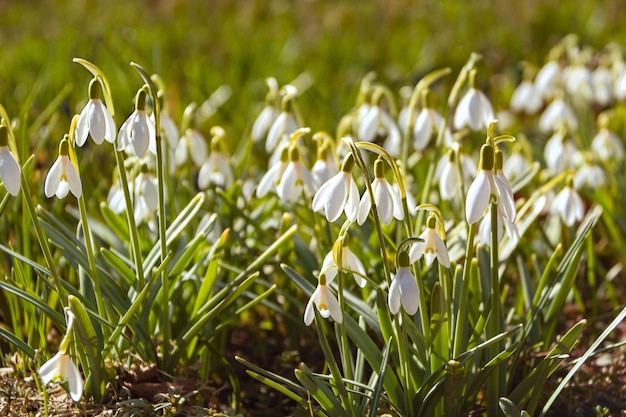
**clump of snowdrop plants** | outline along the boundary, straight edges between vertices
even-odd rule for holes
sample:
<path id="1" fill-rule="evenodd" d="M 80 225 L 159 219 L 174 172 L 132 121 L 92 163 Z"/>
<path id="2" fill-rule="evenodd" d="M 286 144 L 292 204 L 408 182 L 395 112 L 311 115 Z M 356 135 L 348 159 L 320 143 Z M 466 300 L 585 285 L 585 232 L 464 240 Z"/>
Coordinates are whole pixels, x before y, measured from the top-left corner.
<path id="1" fill-rule="evenodd" d="M 0 247 L 14 264 L 0 287 L 10 309 L 0 337 L 38 369 L 44 391 L 50 381 L 64 382 L 73 401 L 100 402 L 117 392 L 115 370 L 149 362 L 171 377 L 193 370 L 204 381 L 219 372 L 230 375 L 232 413 L 242 412 L 237 376 L 231 371 L 225 341 L 242 320 L 255 325 L 258 320 L 291 350 L 320 349 L 325 363 L 303 363 L 289 379 L 248 359 L 237 357 L 249 370 L 250 376 L 278 390 L 313 415 L 354 416 L 386 414 L 403 416 L 464 415 L 479 407 L 489 414 L 546 414 L 565 384 L 546 395 L 546 380 L 562 365 L 570 365 L 565 383 L 582 363 L 568 358 L 587 321 L 564 324 L 560 316 L 569 299 L 583 299 L 579 285 L 596 286 L 603 247 L 626 254 L 626 239 L 616 218 L 623 203 L 624 106 L 626 67 L 614 49 L 593 54 L 569 36 L 556 45 L 545 63 L 525 64 L 523 78 L 511 81 L 509 91 L 500 89 L 475 53 L 462 68 L 435 69 L 412 86 L 405 86 L 403 100 L 372 73 L 365 75 L 354 103 L 327 126 L 301 111 L 298 103 L 307 99 L 307 88 L 298 79 L 281 87 L 275 78 L 267 78 L 267 97 L 251 97 L 259 106 L 239 129 L 224 125 L 219 112 L 206 111 L 213 101 L 167 106 L 167 84 L 133 62 L 137 85 L 113 85 L 95 64 L 78 58 L 74 61 L 91 73 L 87 98 L 70 106 L 79 110 L 59 135 L 58 150 L 38 155 L 18 154 L 19 128 L 0 106 L 0 173 L 3 213 L 11 203 L 24 209 L 5 218 L 15 229 L 14 241 Z M 123 104 L 115 98 L 120 90 L 137 91 L 135 102 Z M 65 336 L 59 345 L 45 340 L 50 325 Z M 24 233 L 37 244 L 24 250 Z M 624 309 L 607 328 L 612 330 L 625 314 Z M 614 284 L 606 281 L 600 290 L 611 292 Z M 179 121 L 172 108 L 185 109 Z M 608 234 L 600 246 L 599 230 Z"/>

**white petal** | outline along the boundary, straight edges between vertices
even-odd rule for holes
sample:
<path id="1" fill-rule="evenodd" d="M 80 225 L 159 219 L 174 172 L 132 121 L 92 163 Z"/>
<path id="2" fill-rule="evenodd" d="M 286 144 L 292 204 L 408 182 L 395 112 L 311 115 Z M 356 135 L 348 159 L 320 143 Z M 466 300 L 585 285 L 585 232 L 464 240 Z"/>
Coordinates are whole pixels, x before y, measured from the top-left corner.
<path id="1" fill-rule="evenodd" d="M 474 181 L 472 183 L 467 193 L 466 206 L 466 218 L 469 224 L 475 223 L 482 217 L 490 202 L 490 197 L 491 193 L 488 176 L 485 170 L 481 170 Z"/>
<path id="2" fill-rule="evenodd" d="M 65 175 L 67 179 L 67 182 L 69 189 L 76 198 L 80 198 L 82 194 L 82 185 L 81 180 L 75 167 L 70 161 L 68 157 L 60 157 L 66 159 L 62 161 L 65 171 Z"/>
<path id="3" fill-rule="evenodd" d="M 132 126 L 132 134 L 131 138 L 135 152 L 138 157 L 143 158 L 147 152 L 150 140 L 149 128 L 148 127 L 146 114 L 143 112 L 139 112 L 134 118 Z"/>
<path id="4" fill-rule="evenodd" d="M 343 319 L 340 307 L 338 301 L 332 293 L 328 289 L 326 298 L 328 310 L 330 313 L 330 315 L 336 323 L 342 323 L 342 319 Z"/>
<path id="5" fill-rule="evenodd" d="M 282 173 L 286 167 L 286 163 L 279 162 L 270 168 L 267 172 L 262 178 L 257 188 L 256 195 L 260 198 L 266 195 L 272 188 L 276 186 L 277 179 L 279 182 L 282 175 Z"/>
<path id="6" fill-rule="evenodd" d="M 108 109 L 104 108 L 103 110 L 105 119 L 106 126 L 106 130 L 104 138 L 107 142 L 114 143 L 115 139 L 116 126 L 114 121 Z"/>
<path id="7" fill-rule="evenodd" d="M 132 114 L 131 117 L 127 118 L 121 126 L 117 136 L 117 149 L 121 151 L 127 149 L 126 147 L 130 144 L 130 130 L 132 126 Z"/>
<path id="8" fill-rule="evenodd" d="M 47 198 L 51 198 L 56 192 L 59 186 L 61 179 L 62 169 L 60 156 L 53 164 L 48 173 L 45 180 L 44 187 L 44 192 Z"/>
<path id="9" fill-rule="evenodd" d="M 387 112 L 381 112 L 382 120 L 385 127 L 387 133 L 387 137 L 384 143 L 384 148 L 388 151 L 390 155 L 394 157 L 398 157 L 401 151 L 401 135 L 399 130 L 395 122 Z"/>
<path id="10" fill-rule="evenodd" d="M 305 308 L 304 319 L 304 321 L 305 325 L 309 326 L 313 321 L 315 316 L 314 313 L 313 307 L 314 303 L 316 304 L 319 297 L 319 291 L 320 287 L 318 285 L 314 291 L 309 300 Z"/>
<path id="11" fill-rule="evenodd" d="M 344 172 L 341 172 L 332 177 L 321 186 L 314 196 L 312 203 L 312 207 L 313 211 L 318 212 L 324 210 L 328 221 L 333 222 L 338 219 L 345 203 L 346 195 L 341 194 L 347 192 L 342 180 Z"/>
<path id="12" fill-rule="evenodd" d="M 424 250 L 426 246 L 426 242 L 425 241 L 421 241 L 413 244 L 409 253 L 410 262 L 413 263 L 420 259 L 422 256 L 424 252 Z M 424 238 L 424 232 L 420 237 Z"/>
<path id="13" fill-rule="evenodd" d="M 55 196 L 59 199 L 63 199 L 69 194 L 70 190 L 68 182 L 64 180 L 63 180 L 61 181 L 60 181 L 59 185 L 55 193 Z"/>
<path id="14" fill-rule="evenodd" d="M 273 151 L 279 143 L 285 133 L 286 135 L 287 125 L 286 127 L 288 114 L 287 112 L 281 112 L 272 124 L 269 130 L 266 141 L 266 150 L 268 153 Z"/>
<path id="15" fill-rule="evenodd" d="M 203 164 L 207 157 L 207 144 L 205 138 L 196 130 L 192 129 L 188 132 L 189 138 L 189 151 L 191 154 L 191 158 L 196 166 L 199 167 Z"/>
<path id="16" fill-rule="evenodd" d="M 358 208 L 357 215 L 357 224 L 362 225 L 368 217 L 371 207 L 370 195 L 368 190 L 366 190 L 361 198 Z"/>
<path id="17" fill-rule="evenodd" d="M 515 203 L 512 190 L 508 182 L 508 181 L 497 175 L 494 178 L 496 186 L 498 190 L 499 194 L 498 204 L 500 204 L 503 210 L 504 215 L 511 221 L 515 221 L 516 215 L 516 210 Z"/>
<path id="18" fill-rule="evenodd" d="M 271 125 L 276 117 L 276 109 L 272 106 L 266 105 L 257 118 L 254 123 L 252 127 L 251 134 L 252 140 L 255 142 L 260 141 L 267 133 Z"/>
<path id="19" fill-rule="evenodd" d="M 379 122 L 379 118 L 380 108 L 377 106 L 372 106 L 367 111 L 363 117 L 360 123 L 358 131 L 359 139 L 363 141 L 372 142 L 375 138 L 376 133 Z"/>
<path id="20" fill-rule="evenodd" d="M 294 163 L 290 162 L 287 166 L 279 184 L 276 186 L 276 190 L 279 197 L 283 202 L 290 201 L 295 202 L 300 196 L 298 192 L 300 187 L 296 187 L 296 175 L 295 170 Z"/>
<path id="21" fill-rule="evenodd" d="M 5 187 L 10 194 L 14 196 L 18 195 L 20 188 L 21 174 L 21 170 L 20 166 L 14 157 L 7 147 L 3 147 L 0 151 L 0 175 Z"/>
<path id="22" fill-rule="evenodd" d="M 353 274 L 355 280 L 358 286 L 364 288 L 367 282 L 363 276 L 365 276 L 365 269 L 363 265 L 359 259 L 348 249 L 344 247 L 344 251 L 347 251 L 346 257 L 348 266 L 350 270 L 358 272 L 361 275 Z"/>
<path id="23" fill-rule="evenodd" d="M 398 220 L 404 220 L 404 209 L 401 197 L 398 188 L 395 183 L 394 186 L 389 188 L 390 193 L 393 203 L 393 216 Z M 410 199 L 407 193 L 407 204 Z"/>
<path id="24" fill-rule="evenodd" d="M 418 286 L 415 278 L 408 268 L 400 268 L 401 270 L 396 278 L 400 280 L 401 303 L 406 312 L 410 315 L 414 315 L 417 311 L 419 307 L 419 299 L 420 295 Z"/>
<path id="25" fill-rule="evenodd" d="M 93 140 L 96 144 L 100 144 L 103 142 L 106 131 L 106 123 L 104 113 L 103 105 L 100 99 L 91 99 L 92 103 L 89 110 L 88 119 L 89 131 Z"/>
<path id="26" fill-rule="evenodd" d="M 82 383 L 82 378 L 80 372 L 78 368 L 68 357 L 65 366 L 64 375 L 65 379 L 68 384 L 69 392 L 71 397 L 73 401 L 77 402 L 81 399 L 83 390 Z"/>
<path id="27" fill-rule="evenodd" d="M 389 289 L 388 300 L 389 307 L 392 314 L 396 314 L 399 310 L 401 304 L 400 295 L 400 285 L 398 276 L 396 276 L 392 281 Z"/>
<path id="28" fill-rule="evenodd" d="M 184 137 L 182 138 L 181 138 L 176 148 L 174 157 L 175 161 L 175 164 L 177 167 L 182 165 L 186 162 L 188 157 L 187 141 Z"/>
<path id="29" fill-rule="evenodd" d="M 56 354 L 42 365 L 37 372 L 42 380 L 44 386 L 53 380 L 58 376 L 59 364 L 62 354 L 63 353 L 59 352 Z"/>
<path id="30" fill-rule="evenodd" d="M 433 129 L 432 121 L 428 113 L 428 108 L 423 108 L 420 112 L 415 123 L 413 134 L 413 145 L 416 150 L 420 151 L 426 148 L 430 140 L 432 135 Z"/>
<path id="31" fill-rule="evenodd" d="M 357 214 L 359 207 L 359 192 L 355 182 L 351 174 L 350 173 L 348 183 L 349 181 L 349 192 L 347 200 L 345 206 L 344 210 L 347 218 L 351 223 L 355 222 L 357 218 Z"/>
<path id="32" fill-rule="evenodd" d="M 385 180 L 377 179 L 373 181 L 377 183 L 375 187 L 373 183 L 374 192 L 374 196 L 377 207 L 378 212 L 381 223 L 386 225 L 390 224 L 393 218 L 393 202 L 387 181 Z"/>
<path id="33" fill-rule="evenodd" d="M 76 129 L 75 137 L 76 145 L 82 147 L 86 141 L 88 136 L 88 125 L 87 121 L 88 115 L 89 110 L 88 110 L 90 103 L 88 102 L 81 112 L 78 119 Z"/>

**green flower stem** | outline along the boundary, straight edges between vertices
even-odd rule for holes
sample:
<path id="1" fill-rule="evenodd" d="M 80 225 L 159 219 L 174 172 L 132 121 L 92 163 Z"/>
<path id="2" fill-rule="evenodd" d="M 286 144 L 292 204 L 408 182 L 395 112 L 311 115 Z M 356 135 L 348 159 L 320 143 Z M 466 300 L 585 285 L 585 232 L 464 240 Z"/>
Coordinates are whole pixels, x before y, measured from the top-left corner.
<path id="1" fill-rule="evenodd" d="M 474 241 L 474 237 L 476 233 L 477 226 L 475 222 L 469 226 L 464 264 L 463 269 L 461 293 L 456 323 L 455 324 L 453 357 L 457 358 L 467 349 L 468 339 L 467 341 L 468 318 L 466 314 L 468 298 L 470 274 L 472 260 Z"/>
<path id="2" fill-rule="evenodd" d="M 126 213 L 129 230 L 131 250 L 135 266 L 137 279 L 137 289 L 143 288 L 145 285 L 145 281 L 143 269 L 143 264 L 140 247 L 138 231 L 135 221 L 132 208 L 133 204 L 130 193 L 128 181 L 126 174 L 122 152 L 117 149 L 114 143 L 113 147 L 119 174 L 119 178 L 121 183 L 121 187 L 124 197 L 126 209 Z"/>
<path id="3" fill-rule="evenodd" d="M 158 220 L 161 262 L 164 262 L 167 257 L 166 226 L 165 196 L 164 189 L 165 177 L 164 170 L 163 151 L 160 122 L 160 109 L 158 97 L 158 92 L 152 80 L 145 70 L 138 64 L 131 62 L 131 64 L 139 73 L 148 87 L 153 103 L 154 114 L 157 157 L 156 165 L 157 169 L 158 203 Z M 163 344 L 162 349 L 163 361 L 166 362 L 169 355 L 169 344 L 171 337 L 169 310 L 169 285 L 168 268 L 163 268 L 161 273 L 162 289 L 162 322 Z"/>
<path id="4" fill-rule="evenodd" d="M 500 287 L 498 271 L 498 227 L 497 202 L 492 202 L 490 210 L 491 216 L 491 275 L 491 288 L 490 301 L 491 307 L 489 324 L 486 329 L 487 333 L 486 338 L 488 340 L 500 334 Z M 492 416 L 499 415 L 498 404 L 500 396 L 500 385 L 503 381 L 500 374 L 505 370 L 500 363 L 490 374 L 486 395 L 487 415 Z M 502 342 L 490 344 L 489 351 L 489 360 L 495 358 L 501 351 Z"/>
<path id="5" fill-rule="evenodd" d="M 98 313 L 101 317 L 105 319 L 107 318 L 103 303 L 104 301 L 101 290 L 100 281 L 97 270 L 94 253 L 94 248 L 88 223 L 87 209 L 85 203 L 85 195 L 83 192 L 78 200 L 81 223 L 87 256 L 90 269 L 90 273 L 94 288 Z M 106 329 L 106 326 L 102 326 L 102 329 Z"/>
<path id="6" fill-rule="evenodd" d="M 338 302 L 342 317 L 342 323 L 338 324 L 337 325 L 340 331 L 340 353 L 343 366 L 344 378 L 349 380 L 353 380 L 353 365 L 350 359 L 350 354 L 349 343 L 344 315 L 345 301 L 343 286 L 345 275 L 342 263 L 343 242 L 340 242 L 338 250 L 338 266 L 337 264 L 338 272 L 337 276 L 338 294 Z M 354 399 L 350 398 L 350 405 Z M 347 395 L 352 398 L 352 393 Z M 341 239 L 346 238 L 342 236 Z"/>
<path id="7" fill-rule="evenodd" d="M 67 293 L 61 282 L 59 275 L 57 273 L 55 265 L 47 239 L 39 222 L 35 207 L 25 174 L 26 169 L 29 164 L 33 160 L 34 156 L 31 156 L 24 165 L 22 170 L 21 181 L 22 194 L 24 202 L 25 202 L 34 227 L 34 230 L 38 240 L 51 275 L 62 305 L 67 298 Z"/>

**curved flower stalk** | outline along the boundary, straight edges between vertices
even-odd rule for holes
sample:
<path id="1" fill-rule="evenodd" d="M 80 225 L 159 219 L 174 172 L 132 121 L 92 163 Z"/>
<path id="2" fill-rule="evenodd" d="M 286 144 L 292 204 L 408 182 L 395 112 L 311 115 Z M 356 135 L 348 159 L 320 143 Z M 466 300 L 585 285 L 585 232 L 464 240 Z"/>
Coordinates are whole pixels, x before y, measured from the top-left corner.
<path id="1" fill-rule="evenodd" d="M 490 123 L 494 118 L 494 112 L 491 103 L 481 90 L 478 90 L 475 86 L 475 81 L 476 69 L 470 70 L 470 87 L 466 93 L 459 102 L 454 115 L 454 126 L 457 130 L 466 126 L 475 131 L 488 128 Z"/>
<path id="2" fill-rule="evenodd" d="M 566 226 L 571 226 L 575 223 L 582 220 L 585 211 L 584 204 L 582 200 L 574 188 L 572 179 L 569 177 L 564 188 L 556 196 L 551 204 L 550 211 L 552 214 L 559 215 Z"/>
<path id="3" fill-rule="evenodd" d="M 21 187 L 21 168 L 15 157 L 8 147 L 8 140 L 9 136 L 7 127 L 3 120 L 0 126 L 0 177 L 7 191 L 13 196 L 17 196 Z"/>
<path id="4" fill-rule="evenodd" d="M 318 284 L 310 298 L 305 308 L 304 317 L 304 323 L 308 326 L 313 322 L 315 315 L 313 308 L 316 307 L 323 318 L 327 318 L 332 317 L 333 320 L 338 323 L 342 323 L 343 318 L 339 303 L 337 299 L 327 286 L 330 281 L 322 272 L 318 278 Z"/>
<path id="5" fill-rule="evenodd" d="M 434 212 L 431 212 L 427 220 L 427 227 L 418 237 L 424 241 L 420 241 L 413 245 L 409 253 L 411 264 L 422 258 L 423 255 L 427 265 L 431 265 L 436 258 L 441 266 L 446 268 L 450 268 L 450 261 L 447 248 L 443 240 L 436 230 L 437 220 Z"/>
<path id="6" fill-rule="evenodd" d="M 414 315 L 419 308 L 420 294 L 419 288 L 415 277 L 411 271 L 410 266 L 410 259 L 409 254 L 405 251 L 398 252 L 398 268 L 396 273 L 393 277 L 389 290 L 388 299 L 388 303 L 392 314 L 397 314 L 401 305 L 409 315 Z"/>
<path id="7" fill-rule="evenodd" d="M 68 137 L 66 134 L 59 144 L 59 156 L 51 167 L 46 177 L 44 185 L 44 192 L 47 198 L 54 196 L 60 199 L 65 198 L 70 191 L 78 199 L 82 194 L 82 185 L 80 177 L 76 169 L 70 160 L 69 155 L 69 146 Z"/>
<path id="8" fill-rule="evenodd" d="M 118 134 L 117 141 L 119 150 L 124 150 L 128 153 L 133 154 L 141 158 L 145 156 L 148 149 L 156 156 L 156 136 L 155 131 L 154 118 L 148 118 L 146 111 L 146 99 L 147 93 L 146 88 L 142 88 L 137 93 L 134 111 L 122 125 Z M 132 145 L 132 152 L 130 146 L 130 145 Z"/>
<path id="9" fill-rule="evenodd" d="M 325 257 L 323 261 L 321 270 L 326 276 L 329 282 L 333 280 L 336 277 L 339 270 L 346 272 L 351 272 L 358 286 L 362 288 L 366 286 L 366 272 L 362 263 L 354 253 L 348 248 L 348 238 L 346 234 L 335 241 L 333 248 Z"/>
<path id="10" fill-rule="evenodd" d="M 214 126 L 211 130 L 212 137 L 211 142 L 211 151 L 208 157 L 201 167 L 198 176 L 198 187 L 202 190 L 208 188 L 209 184 L 213 184 L 224 189 L 229 189 L 234 180 L 233 172 L 226 158 L 225 146 L 223 142 L 225 135 L 224 129 L 218 126 Z"/>
<path id="11" fill-rule="evenodd" d="M 66 309 L 67 321 L 67 328 L 66 333 L 59 347 L 59 351 L 49 360 L 41 366 L 37 372 L 39 375 L 44 385 L 54 381 L 67 384 L 70 396 L 74 402 L 78 402 L 81 398 L 83 392 L 82 377 L 78 368 L 72 361 L 69 355 L 69 345 L 74 324 L 74 314 L 68 309 Z"/>
<path id="12" fill-rule="evenodd" d="M 113 144 L 116 137 L 116 128 L 115 123 L 109 111 L 104 105 L 101 99 L 102 87 L 97 77 L 91 80 L 89 86 L 89 100 L 81 112 L 78 119 L 76 135 L 76 145 L 82 147 L 86 141 L 89 134 L 92 138 L 96 144 L 100 144 L 105 140 Z"/>
<path id="13" fill-rule="evenodd" d="M 313 199 L 312 204 L 313 211 L 318 212 L 324 211 L 326 217 L 329 222 L 333 222 L 339 219 L 342 212 L 345 212 L 346 216 L 350 222 L 355 222 L 357 217 L 358 204 L 359 198 L 359 192 L 351 172 L 355 164 L 353 153 L 349 153 L 344 160 L 340 171 L 320 186 Z"/>
<path id="14" fill-rule="evenodd" d="M 375 178 L 371 184 L 374 196 L 374 202 L 377 207 L 378 213 L 381 223 L 386 225 L 390 224 L 394 217 L 398 220 L 404 220 L 404 213 L 401 198 L 398 189 L 390 185 L 385 176 L 385 161 L 380 157 L 375 160 L 374 167 Z M 359 225 L 363 224 L 367 218 L 372 205 L 370 193 L 366 191 L 361 198 L 358 208 L 357 221 Z"/>
<path id="15" fill-rule="evenodd" d="M 276 186 L 276 191 L 282 202 L 297 202 L 302 196 L 309 197 L 313 196 L 316 192 L 314 179 L 308 169 L 302 164 L 299 149 L 296 144 L 297 139 L 311 130 L 307 128 L 301 128 L 292 134 L 290 141 L 288 156 L 288 162 L 280 181 Z"/>

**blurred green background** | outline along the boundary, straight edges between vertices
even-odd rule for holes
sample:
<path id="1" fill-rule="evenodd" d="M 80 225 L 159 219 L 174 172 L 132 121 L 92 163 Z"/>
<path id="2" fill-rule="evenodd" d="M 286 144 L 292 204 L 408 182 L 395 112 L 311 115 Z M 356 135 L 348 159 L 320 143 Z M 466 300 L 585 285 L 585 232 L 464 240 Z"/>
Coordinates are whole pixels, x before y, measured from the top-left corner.
<path id="1" fill-rule="evenodd" d="M 135 60 L 150 72 L 159 73 L 168 85 L 168 95 L 174 117 L 179 118 L 185 106 L 192 101 L 202 103 L 221 84 L 232 88 L 232 96 L 208 124 L 222 124 L 234 138 L 244 137 L 266 94 L 265 78 L 274 75 L 282 86 L 306 71 L 313 77 L 313 85 L 304 95 L 301 104 L 306 123 L 314 130 L 333 130 L 340 117 L 353 105 L 360 79 L 369 71 L 376 71 L 379 80 L 396 90 L 403 85 L 412 84 L 426 73 L 447 65 L 456 73 L 474 50 L 485 57 L 479 66 L 481 86 L 492 91 L 498 84 L 492 73 L 508 74 L 516 82 L 519 77 L 521 59 L 541 66 L 550 47 L 568 33 L 578 33 L 581 44 L 600 49 L 610 42 L 626 43 L 626 4 L 612 0 L 586 1 L 529 0 L 512 2 L 491 0 L 471 1 L 419 1 L 393 0 L 359 1 L 274 0 L 152 1 L 0 1 L 0 44 L 2 48 L 0 63 L 0 100 L 12 117 L 23 112 L 37 113 L 69 83 L 71 91 L 64 103 L 68 121 L 86 100 L 89 73 L 72 61 L 72 57 L 82 57 L 96 64 L 109 76 L 116 105 L 118 126 L 132 110 L 132 97 L 140 85 L 140 79 L 128 63 Z M 60 122 L 51 137 L 60 137 L 68 128 Z M 508 98 L 491 91 L 496 107 Z"/>

